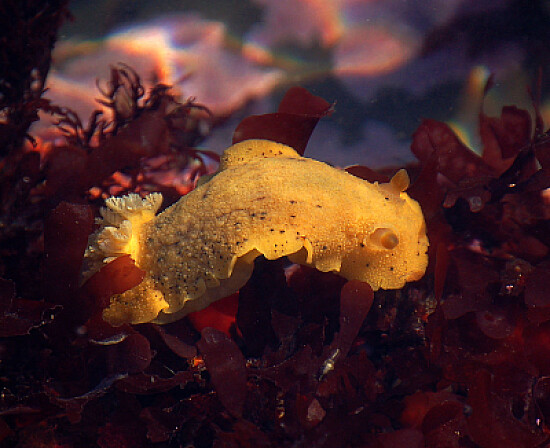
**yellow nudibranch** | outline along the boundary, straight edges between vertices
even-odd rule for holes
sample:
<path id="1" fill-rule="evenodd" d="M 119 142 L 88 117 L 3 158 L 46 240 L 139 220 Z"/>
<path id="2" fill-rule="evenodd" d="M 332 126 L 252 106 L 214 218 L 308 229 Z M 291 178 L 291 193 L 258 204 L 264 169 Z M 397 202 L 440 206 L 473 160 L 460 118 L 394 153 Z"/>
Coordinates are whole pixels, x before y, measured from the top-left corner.
<path id="1" fill-rule="evenodd" d="M 428 243 L 424 219 L 419 204 L 404 193 L 410 181 L 405 171 L 401 170 L 387 184 L 370 183 L 319 161 L 302 157 L 292 147 L 266 140 L 245 140 L 224 151 L 217 173 L 200 179 L 198 187 L 161 213 L 155 216 L 162 202 L 162 194 L 154 193 L 142 199 L 136 194 L 108 199 L 101 212 L 100 229 L 90 236 L 82 277 L 88 278 L 106 263 L 127 253 L 146 274 L 144 280 L 136 287 L 112 297 L 102 316 L 112 325 L 149 322 L 166 323 L 171 322 L 235 292 L 244 285 L 251 275 L 255 258 L 261 255 L 270 260 L 286 256 L 293 262 L 310 266 L 324 272 L 335 272 L 347 279 L 356 279 L 369 283 L 373 289 L 396 289 L 423 276 L 426 268 Z"/>

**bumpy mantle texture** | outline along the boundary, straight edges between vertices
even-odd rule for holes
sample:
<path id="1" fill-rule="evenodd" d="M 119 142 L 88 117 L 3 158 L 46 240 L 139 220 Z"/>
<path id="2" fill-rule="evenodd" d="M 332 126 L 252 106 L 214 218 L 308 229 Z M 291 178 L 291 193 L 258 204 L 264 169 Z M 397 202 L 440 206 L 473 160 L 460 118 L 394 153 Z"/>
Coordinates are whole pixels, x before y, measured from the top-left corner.
<path id="1" fill-rule="evenodd" d="M 254 259 L 261 255 L 271 260 L 286 256 L 293 262 L 308 265 L 324 272 L 335 272 L 347 279 L 356 279 L 369 283 L 373 289 L 396 289 L 423 276 L 426 268 L 428 243 L 424 219 L 419 204 L 404 193 L 410 181 L 402 169 L 386 184 L 370 183 L 319 161 L 302 157 L 291 147 L 266 140 L 246 140 L 227 149 L 222 157 L 219 170 L 213 175 L 201 179 L 197 188 L 155 217 L 163 198 L 157 192 L 142 199 L 136 194 L 108 199 L 101 212 L 100 227 L 90 238 L 83 269 L 83 279 L 88 278 L 106 263 L 128 253 L 139 267 L 146 272 L 144 280 L 137 286 L 113 297 L 102 315 L 112 325 L 149 322 L 168 323 L 201 309 L 241 288 L 251 276 Z"/>

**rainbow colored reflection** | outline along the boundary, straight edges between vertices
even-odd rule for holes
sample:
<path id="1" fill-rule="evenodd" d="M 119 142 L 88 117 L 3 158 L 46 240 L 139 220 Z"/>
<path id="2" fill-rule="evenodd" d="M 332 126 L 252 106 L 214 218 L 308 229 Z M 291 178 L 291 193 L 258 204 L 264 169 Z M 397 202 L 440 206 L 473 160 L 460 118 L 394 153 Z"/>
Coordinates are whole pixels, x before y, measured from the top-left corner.
<path id="1" fill-rule="evenodd" d="M 68 41 L 60 44 L 54 54 L 54 66 L 47 84 L 49 90 L 46 96 L 61 104 L 68 104 L 83 116 L 87 116 L 98 105 L 89 100 L 95 96 L 96 79 L 108 79 L 109 65 L 123 62 L 139 73 L 145 86 L 149 87 L 158 82 L 172 85 L 186 97 L 195 97 L 199 102 L 208 106 L 215 115 L 224 116 L 239 108 L 250 99 L 268 94 L 280 81 L 282 77 L 281 70 L 261 67 L 246 57 L 243 52 L 226 47 L 226 29 L 221 22 L 206 21 L 195 15 L 183 15 L 166 19 L 158 19 L 147 24 L 131 26 L 115 33 L 98 42 L 80 42 Z M 84 99 L 77 99 L 83 92 L 93 93 Z"/>

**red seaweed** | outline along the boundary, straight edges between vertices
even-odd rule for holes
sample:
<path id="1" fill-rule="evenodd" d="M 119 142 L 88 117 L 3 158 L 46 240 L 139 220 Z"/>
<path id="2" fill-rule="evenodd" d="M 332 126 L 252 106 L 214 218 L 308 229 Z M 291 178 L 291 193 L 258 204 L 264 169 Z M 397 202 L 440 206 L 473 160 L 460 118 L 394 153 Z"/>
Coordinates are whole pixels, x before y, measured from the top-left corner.
<path id="1" fill-rule="evenodd" d="M 280 262 L 270 263 L 260 258 L 255 264 L 255 268 L 251 278 L 239 293 L 239 305 L 236 317 L 236 323 L 241 334 L 245 347 L 245 354 L 252 356 L 260 356 L 266 346 L 276 347 L 276 336 L 271 324 L 272 318 L 271 312 L 272 304 L 277 299 L 283 302 L 283 298 L 288 294 L 285 282 L 284 272 Z"/>
<path id="2" fill-rule="evenodd" d="M 192 189 L 195 177 L 206 173 L 206 159 L 217 160 L 213 154 L 193 148 L 201 136 L 199 122 L 210 119 L 208 112 L 192 101 L 182 103 L 161 85 L 146 95 L 133 69 L 120 64 L 112 69 L 110 82 L 102 87 L 103 100 L 113 111 L 113 122 L 96 113 L 85 127 L 73 113 L 43 101 L 34 104 L 57 117 L 63 130 L 58 146 L 12 153 L 2 161 L 0 185 L 13 185 L 14 195 L 2 194 L 2 243 L 14 238 L 21 249 L 2 244 L 0 299 L 3 374 L 0 407 L 0 442 L 19 446 L 36 441 L 62 446 L 297 446 L 440 447 L 545 446 L 549 441 L 550 304 L 547 299 L 550 246 L 548 195 L 549 141 L 536 100 L 533 132 L 529 113 L 512 106 L 503 108 L 499 117 L 479 116 L 482 157 L 468 149 L 446 124 L 425 119 L 413 137 L 412 149 L 420 164 L 409 170 L 414 181 L 408 192 L 422 204 L 431 245 L 427 276 L 396 291 L 372 291 L 368 285 L 280 260 L 257 259 L 252 279 L 236 294 L 195 315 L 167 325 L 145 324 L 111 328 L 100 317 L 111 296 L 139 284 L 144 274 L 127 255 L 108 264 L 79 287 L 81 262 L 100 197 L 114 193 L 163 191 L 167 205 Z M 276 113 L 245 119 L 235 132 L 235 139 L 270 138 L 295 147 L 302 153 L 317 121 L 333 112 L 331 104 L 300 87 L 288 91 Z M 352 166 L 347 171 L 366 180 L 383 182 L 400 166 L 378 172 L 364 166 Z M 176 186 L 175 176 L 159 181 L 164 173 L 186 171 L 186 181 Z M 32 287 L 37 272 L 44 273 L 45 288 Z M 17 227 L 18 218 L 30 225 Z M 45 215 L 44 227 L 36 224 Z"/>
<path id="3" fill-rule="evenodd" d="M 331 114 L 334 107 L 320 97 L 315 96 L 305 89 L 300 87 L 294 87 L 289 89 L 282 100 L 276 113 L 247 117 L 237 127 L 233 136 L 233 144 L 249 139 L 265 139 L 278 142 L 292 147 L 303 156 L 308 141 L 319 119 Z"/>
<path id="4" fill-rule="evenodd" d="M 247 371 L 246 370 L 246 361 L 244 357 L 236 344 L 224 334 L 220 331 L 209 328 L 205 328 L 202 332 L 202 337 L 197 346 L 204 359 L 220 401 L 229 412 L 236 417 L 240 417 L 242 414 L 246 392 Z"/>
<path id="5" fill-rule="evenodd" d="M 182 358 L 189 359 L 194 358 L 197 354 L 197 350 L 195 346 L 187 343 L 181 338 L 176 334 L 172 334 L 170 331 L 174 326 L 169 327 L 169 326 L 162 327 L 158 325 L 153 325 L 153 327 L 159 334 L 165 343 L 171 351 L 177 355 Z M 199 331 L 203 329 L 201 328 Z"/>
<path id="6" fill-rule="evenodd" d="M 42 301 L 29 300 L 16 297 L 15 284 L 11 281 L 0 278 L 0 337 L 7 337 L 18 336 L 28 334 L 31 329 L 44 325 L 52 319 L 45 316 L 46 311 L 50 310 L 50 314 L 55 305 Z"/>
<path id="7" fill-rule="evenodd" d="M 107 363 L 109 371 L 114 374 L 133 373 L 143 372 L 151 364 L 152 355 L 148 339 L 139 333 L 135 333 L 127 336 L 123 341 L 108 348 L 107 359 Z"/>
<path id="8" fill-rule="evenodd" d="M 462 143 L 448 125 L 434 120 L 424 120 L 414 134 L 411 146 L 411 150 L 420 161 L 425 163 L 433 156 L 437 161 L 437 171 L 442 174 L 452 182 L 457 183 L 466 178 L 468 178 L 491 175 L 492 171 L 484 161 Z"/>
<path id="9" fill-rule="evenodd" d="M 390 179 L 390 177 L 384 174 L 379 173 L 373 170 L 366 166 L 360 165 L 352 165 L 345 168 L 348 173 L 372 183 L 376 182 L 383 183 L 387 183 Z"/>
<path id="10" fill-rule="evenodd" d="M 532 430 L 524 423 L 520 422 L 513 416 L 511 406 L 500 396 L 495 386 L 495 380 L 487 370 L 481 370 L 475 374 L 470 390 L 468 402 L 472 409 L 472 413 L 467 419 L 467 425 L 469 433 L 475 443 L 482 447 L 517 447 L 521 446 L 532 447 L 540 446 L 548 438 L 543 434 Z M 491 428 L 488 432 L 487 428 Z"/>
<path id="11" fill-rule="evenodd" d="M 340 330 L 336 336 L 334 344 L 339 350 L 339 356 L 346 357 L 359 332 L 361 326 L 374 300 L 374 294 L 371 287 L 366 283 L 355 280 L 347 282 L 342 288 L 340 296 Z"/>
<path id="12" fill-rule="evenodd" d="M 378 445 L 381 448 L 397 448 L 406 446 L 412 448 L 420 448 L 425 447 L 424 438 L 420 431 L 411 429 L 403 429 L 387 434 L 382 434 L 377 437 Z"/>
<path id="13" fill-rule="evenodd" d="M 45 158 L 45 173 L 47 180 L 44 191 L 53 203 L 63 199 L 79 200 L 92 188 L 104 187 L 115 173 L 125 173 L 131 177 L 134 188 L 139 186 L 138 178 L 143 177 L 147 161 L 160 155 L 166 156 L 181 170 L 187 168 L 191 160 L 199 161 L 199 165 L 196 169 L 196 175 L 206 174 L 205 159 L 217 160 L 218 156 L 210 151 L 202 151 L 191 147 L 204 137 L 202 129 L 209 126 L 212 117 L 207 108 L 190 100 L 183 102 L 169 92 L 169 86 L 158 84 L 145 96 L 139 75 L 130 67 L 124 64 L 111 67 L 111 77 L 104 88 L 97 86 L 103 98 L 98 101 L 112 110 L 113 119 L 108 121 L 99 110 L 94 111 L 86 127 L 78 115 L 69 109 L 62 108 L 44 100 L 40 107 L 57 119 L 58 130 L 65 138 L 65 144 L 53 144 Z"/>
<path id="14" fill-rule="evenodd" d="M 86 282 L 83 286 L 83 291 L 87 294 L 91 295 L 99 308 L 106 308 L 109 304 L 109 298 L 113 295 L 122 293 L 129 289 L 138 285 L 144 278 L 145 272 L 137 267 L 128 254 L 117 258 L 103 267 Z"/>
<path id="15" fill-rule="evenodd" d="M 205 309 L 189 314 L 188 318 L 196 330 L 200 332 L 207 327 L 212 327 L 225 333 L 226 335 L 231 336 L 231 332 L 235 330 L 237 311 L 238 311 L 239 293 L 236 293 L 213 303 Z"/>
<path id="16" fill-rule="evenodd" d="M 46 297 L 55 303 L 67 303 L 78 288 L 80 269 L 85 249 L 87 245 L 88 237 L 93 228 L 93 216 L 91 207 L 86 204 L 80 204 L 65 202 L 61 202 L 55 209 L 51 211 L 45 222 L 44 249 L 46 258 L 44 284 Z"/>
<path id="17" fill-rule="evenodd" d="M 497 174 L 501 174 L 509 168 L 520 150 L 524 148 L 530 143 L 531 137 L 531 119 L 530 114 L 526 111 L 513 106 L 506 106 L 502 108 L 502 112 L 500 117 L 488 117 L 482 111 L 479 118 L 480 133 L 483 146 L 483 160 L 492 167 Z"/>

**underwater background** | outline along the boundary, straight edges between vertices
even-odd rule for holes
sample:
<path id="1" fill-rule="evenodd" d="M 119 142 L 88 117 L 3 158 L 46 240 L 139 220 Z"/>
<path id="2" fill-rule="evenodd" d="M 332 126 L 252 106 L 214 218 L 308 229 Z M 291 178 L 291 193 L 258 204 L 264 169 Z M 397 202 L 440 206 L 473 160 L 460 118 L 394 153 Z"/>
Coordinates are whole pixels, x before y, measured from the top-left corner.
<path id="1" fill-rule="evenodd" d="M 533 85 L 538 70 L 548 71 L 549 57 L 548 2 L 496 0 L 365 1 L 351 0 L 315 1 L 259 1 L 176 2 L 174 1 L 142 2 L 71 2 L 71 9 L 75 20 L 64 25 L 53 55 L 54 63 L 49 82 L 49 97 L 59 101 L 65 95 L 74 99 L 82 109 L 82 115 L 87 116 L 96 105 L 82 103 L 75 89 L 86 89 L 93 96 L 96 78 L 106 79 L 110 63 L 124 62 L 135 68 L 145 81 L 155 79 L 178 87 L 182 95 L 194 97 L 217 114 L 232 114 L 223 134 L 221 128 L 203 145 L 221 152 L 226 146 L 233 128 L 246 114 L 271 112 L 288 86 L 302 85 L 331 102 L 337 101 L 337 113 L 320 124 L 312 139 L 309 156 L 343 166 L 359 163 L 380 167 L 413 161 L 408 150 L 410 138 L 422 118 L 433 118 L 451 123 L 469 145 L 480 150 L 475 114 L 482 102 L 483 90 L 489 76 L 494 75 L 494 84 L 484 102 L 485 112 L 495 115 L 505 103 L 527 108 L 530 103 L 527 87 Z M 549 107 L 543 100 L 542 113 L 547 118 Z M 543 82 L 543 97 L 547 98 L 548 82 Z"/>
<path id="2" fill-rule="evenodd" d="M 550 439 L 550 0 L 272 0 L 228 1 L 6 0 L 0 2 L 0 239 L 0 447 L 102 448 L 187 447 L 544 448 Z M 194 191 L 217 170 L 224 149 L 246 139 L 265 139 L 287 144 L 306 157 L 324 161 L 364 181 L 380 184 L 399 199 L 406 193 L 420 205 L 429 242 L 426 275 L 397 289 L 374 291 L 369 284 L 287 261 L 257 257 L 250 280 L 235 293 L 172 323 L 105 319 L 105 312 L 116 298 L 141 285 L 146 273 L 128 253 L 109 259 L 88 276 L 82 263 L 102 222 L 120 219 L 103 209 L 108 198 L 162 192 L 161 212 Z M 386 231 L 386 249 L 399 243 L 394 234 Z M 228 210 L 240 207 L 228 199 Z"/>

